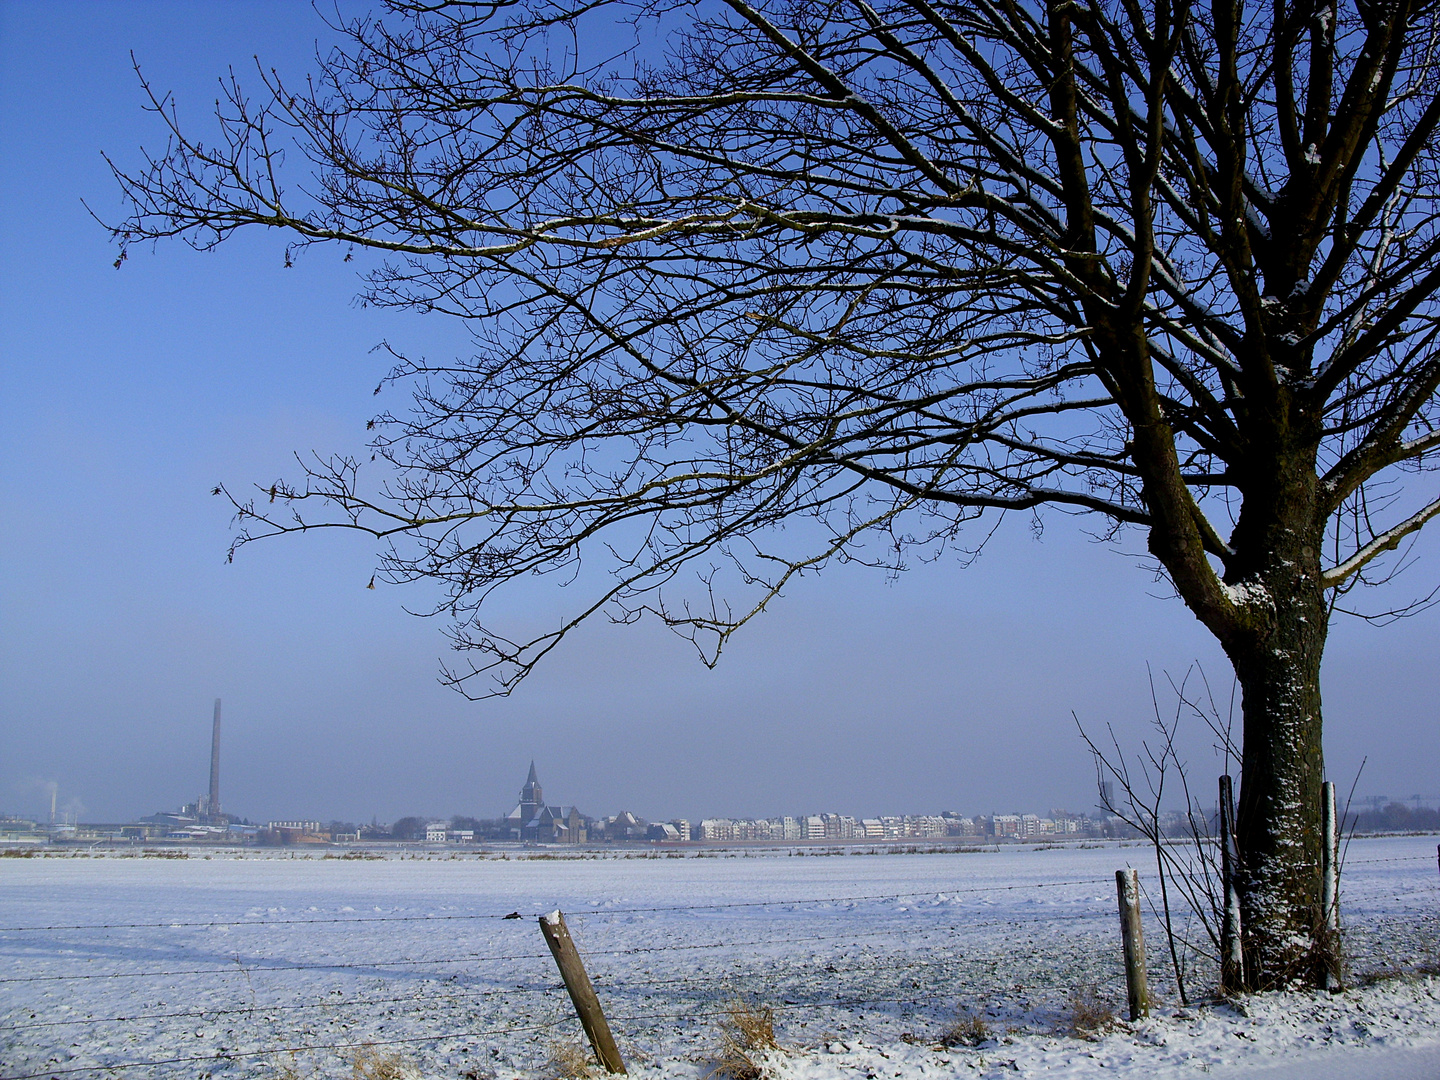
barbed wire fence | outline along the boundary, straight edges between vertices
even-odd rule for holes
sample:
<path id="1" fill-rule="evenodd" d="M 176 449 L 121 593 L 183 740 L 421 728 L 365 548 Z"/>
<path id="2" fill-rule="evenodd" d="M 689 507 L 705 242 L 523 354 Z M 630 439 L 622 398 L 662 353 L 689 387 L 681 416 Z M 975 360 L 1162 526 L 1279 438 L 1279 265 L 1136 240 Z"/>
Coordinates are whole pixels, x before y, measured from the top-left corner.
<path id="1" fill-rule="evenodd" d="M 0 977 L 0 1080 L 192 1076 L 221 1080 L 281 1076 L 286 1061 L 318 1072 L 349 1071 L 347 1056 L 367 1049 L 410 1056 L 429 1074 L 486 1080 L 500 1069 L 540 1067 L 553 1044 L 578 1039 L 580 1027 L 536 926 L 539 911 L 475 912 L 0 924 L 0 947 L 10 958 Z M 1108 876 L 930 890 L 637 906 L 576 906 L 566 912 L 616 1035 L 631 1055 L 702 1057 L 714 1047 L 714 1023 L 737 998 L 772 1008 L 791 1045 L 821 1046 L 861 1038 L 935 1042 L 959 1013 L 970 1012 L 1004 1028 L 1062 1028 L 1070 1001 L 1081 990 L 1120 1009 L 1126 993 L 1112 878 Z M 1064 909 L 955 910 L 957 902 L 1023 894 L 1028 901 L 1065 889 Z M 1151 987 L 1162 999 L 1174 984 L 1161 960 L 1160 927 L 1146 912 Z M 1435 896 L 1437 889 L 1409 878 L 1381 890 L 1391 903 Z M 437 932 L 452 936 L 463 928 L 476 946 L 429 949 Z M 1423 861 L 1406 857 L 1352 861 L 1351 866 Z M 221 943 L 234 951 L 221 963 Z"/>

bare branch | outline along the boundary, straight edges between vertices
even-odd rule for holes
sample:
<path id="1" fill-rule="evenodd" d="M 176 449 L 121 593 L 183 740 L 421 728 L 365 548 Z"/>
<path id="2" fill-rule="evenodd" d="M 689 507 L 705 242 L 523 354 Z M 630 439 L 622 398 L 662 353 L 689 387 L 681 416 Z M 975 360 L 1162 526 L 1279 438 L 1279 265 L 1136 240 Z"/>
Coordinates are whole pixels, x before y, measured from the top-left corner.
<path id="1" fill-rule="evenodd" d="M 1380 555 L 1396 549 L 1404 539 L 1420 529 L 1440 512 L 1440 498 L 1409 517 L 1374 537 L 1346 560 L 1324 571 L 1323 583 L 1328 588 L 1339 586 Z"/>

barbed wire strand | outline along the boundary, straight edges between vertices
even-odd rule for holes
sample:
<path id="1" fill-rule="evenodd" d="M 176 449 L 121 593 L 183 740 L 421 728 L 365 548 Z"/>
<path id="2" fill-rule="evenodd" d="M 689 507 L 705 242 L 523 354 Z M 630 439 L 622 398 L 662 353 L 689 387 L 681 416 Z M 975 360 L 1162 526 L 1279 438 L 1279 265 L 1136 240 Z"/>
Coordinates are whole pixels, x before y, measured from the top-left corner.
<path id="1" fill-rule="evenodd" d="M 433 1035 L 344 1043 L 298 1045 L 251 1051 L 222 1051 L 211 1054 L 186 1056 L 106 1065 L 99 1064 L 63 1069 L 47 1069 L 42 1072 L 4 1076 L 0 1080 L 38 1080 L 52 1076 L 92 1072 L 99 1073 L 156 1066 L 241 1059 L 326 1050 L 356 1050 L 379 1046 L 419 1044 L 469 1038 L 479 1038 L 554 1028 L 565 1024 L 565 1019 L 542 1024 L 509 1027 L 487 1031 L 462 1032 L 440 1036 Z"/>
<path id="2" fill-rule="evenodd" d="M 436 966 L 548 958 L 548 953 L 534 953 L 484 955 L 476 954 L 418 959 L 286 964 L 257 963 L 250 965 L 231 964 L 224 967 L 131 972 L 108 972 L 0 977 L 0 984 L 134 978 L 165 978 L 186 975 L 241 973 L 263 974 L 271 972 L 349 970 L 366 968 L 409 967 L 431 964 Z M 780 937 L 772 935 L 753 940 L 659 945 L 614 949 L 583 950 L 583 956 L 594 957 L 807 943 L 840 942 L 870 938 L 958 931 L 970 926 L 1091 921 L 1106 917 L 1092 912 L 1021 913 L 1020 914 L 960 925 L 910 927 L 834 935 L 820 935 L 800 937 Z"/>
<path id="3" fill-rule="evenodd" d="M 253 1005 L 237 1008 L 218 1008 L 166 1013 L 139 1013 L 126 1016 L 94 1017 L 9 1025 L 9 1030 L 26 1030 L 51 1027 L 244 1014 L 311 1009 L 334 1009 L 406 1002 L 422 1003 L 428 1000 L 422 995 L 412 993 L 401 997 L 292 1004 Z M 906 929 L 834 936 L 815 936 L 796 938 L 769 938 L 759 941 L 728 941 L 678 946 L 654 946 L 631 949 L 585 951 L 587 957 L 669 951 L 750 947 L 761 944 L 795 944 L 838 941 L 843 942 L 913 933 Z M 717 975 L 694 975 L 670 979 L 647 979 L 642 983 L 597 969 L 594 977 L 604 980 L 608 991 L 630 992 L 632 987 L 671 986 L 707 983 Z M 884 957 L 867 964 L 851 965 L 832 973 L 846 974 L 884 967 L 905 970 L 943 966 L 960 961 L 962 957 L 950 957 L 935 961 L 921 961 L 895 966 L 892 958 Z M 546 993 L 563 988 L 559 983 L 535 987 L 515 986 L 478 990 L 463 987 L 465 995 L 473 999 L 520 993 Z M 954 931 L 1013 924 L 1014 920 L 999 918 L 953 926 L 926 928 L 920 932 Z M 1087 913 L 1054 917 L 1067 920 L 1094 919 L 1101 916 Z M 791 973 L 773 971 L 764 973 L 762 977 L 777 979 Z M 220 969 L 226 972 L 251 971 L 237 966 Z M 279 967 L 264 967 L 255 971 L 287 970 Z M 543 954 L 526 954 L 525 958 L 543 958 Z M 316 970 L 326 970 L 330 965 L 314 965 Z M 458 963 L 469 958 L 435 962 Z"/>
<path id="4" fill-rule="evenodd" d="M 141 923 L 65 924 L 0 927 L 0 933 L 41 932 L 61 930 L 175 929 L 234 927 L 259 927 L 382 923 L 393 922 L 437 922 L 471 920 L 522 921 L 541 917 L 545 912 L 516 913 L 477 913 L 436 915 L 339 917 L 290 919 L 243 919 Z M 1027 883 L 946 889 L 833 897 L 818 897 L 623 908 L 596 908 L 576 909 L 575 915 L 608 915 L 673 912 L 856 902 L 877 900 L 898 901 L 919 897 L 964 895 L 1038 888 L 1051 888 L 1106 883 L 1106 878 L 1069 881 Z"/>
<path id="5" fill-rule="evenodd" d="M 413 1045 L 495 1036 L 550 1029 L 578 1022 L 574 1017 L 567 1017 L 543 1024 L 512 1026 L 497 1029 L 344 1043 L 308 1044 L 250 1051 L 220 1051 L 213 1054 L 195 1055 L 112 1064 L 99 1064 L 5 1076 L 1 1080 L 42 1080 L 53 1076 L 109 1072 L 166 1065 L 187 1064 L 302 1053 L 326 1050 L 356 1050 L 382 1046 Z M 934 995 L 921 998 L 872 997 L 868 998 L 841 998 L 833 1001 L 783 1002 L 770 1007 L 777 1011 L 804 1008 L 847 1008 L 859 1005 L 879 1005 L 910 1006 L 935 1004 Z M 694 1009 L 676 1013 L 646 1013 L 611 1017 L 615 1023 L 692 1018 Z M 1032 986 L 1017 986 L 1016 990 L 1074 989 L 1069 983 Z M 1109 985 L 1117 981 L 1112 978 L 1099 985 Z"/>
<path id="6" fill-rule="evenodd" d="M 109 1023 L 134 1023 L 172 1019 L 216 1017 L 261 1013 L 353 1008 L 402 1003 L 433 1004 L 435 999 L 419 992 L 400 996 L 384 998 L 365 998 L 285 1004 L 253 1005 L 231 1008 L 227 1007 L 163 1013 L 135 1013 L 121 1016 L 93 1017 L 8 1025 L 6 1030 L 13 1031 Z M 550 986 L 533 988 L 501 988 L 479 991 L 468 991 L 462 995 L 471 1000 L 515 993 L 540 993 L 563 989 L 563 983 Z"/>

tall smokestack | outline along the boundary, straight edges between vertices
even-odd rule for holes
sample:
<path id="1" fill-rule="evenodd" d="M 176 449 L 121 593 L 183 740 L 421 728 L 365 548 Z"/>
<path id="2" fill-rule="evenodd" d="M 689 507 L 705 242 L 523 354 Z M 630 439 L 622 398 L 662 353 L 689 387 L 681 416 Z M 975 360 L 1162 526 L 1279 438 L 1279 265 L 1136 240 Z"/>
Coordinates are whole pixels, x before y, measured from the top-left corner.
<path id="1" fill-rule="evenodd" d="M 217 698 L 214 704 L 214 716 L 213 721 L 208 814 L 213 818 L 220 814 L 219 774 L 221 718 L 221 699 Z"/>

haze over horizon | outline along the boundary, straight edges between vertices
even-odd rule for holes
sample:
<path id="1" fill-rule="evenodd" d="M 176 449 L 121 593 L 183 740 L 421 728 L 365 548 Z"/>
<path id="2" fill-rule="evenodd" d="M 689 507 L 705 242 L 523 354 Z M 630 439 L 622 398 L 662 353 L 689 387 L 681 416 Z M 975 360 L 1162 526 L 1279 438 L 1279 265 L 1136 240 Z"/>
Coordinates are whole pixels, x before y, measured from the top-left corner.
<path id="1" fill-rule="evenodd" d="M 222 805 L 249 818 L 391 819 L 407 814 L 495 816 L 508 810 L 533 757 L 548 797 L 601 817 L 626 808 L 652 819 L 832 811 L 853 814 L 1083 809 L 1094 804 L 1094 772 L 1071 717 L 1136 749 L 1152 714 L 1149 671 L 1159 687 L 1201 661 L 1223 709 L 1231 692 L 1228 666 L 1211 638 L 1137 559 L 1088 540 L 1075 520 L 1050 513 L 1039 536 L 1019 517 L 1005 522 L 975 565 L 917 565 L 893 582 L 859 566 L 836 566 L 796 584 L 707 671 L 689 645 L 657 626 L 590 625 L 562 645 L 510 699 L 471 703 L 436 682 L 442 625 L 404 613 L 427 603 L 426 587 L 368 589 L 376 552 L 360 537 L 321 533 L 252 545 L 225 563 L 233 525 L 216 483 L 240 490 L 298 472 L 292 453 L 363 453 L 366 422 L 378 408 L 404 408 L 396 390 L 371 395 L 388 366 L 376 343 L 442 355 L 466 349 L 464 331 L 442 318 L 357 308 L 355 274 L 334 250 L 312 250 L 283 270 L 281 238 L 246 234 L 203 256 L 177 245 L 133 252 L 125 266 L 83 204 L 112 221 L 122 209 L 101 150 L 128 164 L 164 138 L 130 68 L 130 50 L 159 90 L 174 90 L 183 117 L 204 118 L 219 74 L 262 62 L 302 76 L 322 26 L 307 5 L 88 4 L 11 2 L 0 6 L 0 358 L 0 761 L 0 812 L 46 813 L 50 782 L 85 820 L 119 820 L 177 806 L 205 790 L 211 700 L 225 699 Z M 1357 795 L 1440 792 L 1440 725 L 1436 725 L 1440 612 L 1433 610 L 1384 628 L 1342 618 L 1333 624 L 1324 673 L 1328 769 L 1344 793 L 1365 758 Z M 545 625 L 567 608 L 564 591 L 543 580 L 503 600 L 501 619 Z M 1360 599 L 1375 608 L 1427 593 L 1440 579 L 1440 551 L 1433 535 L 1415 546 L 1416 565 L 1388 595 Z M 1198 788 L 1209 793 L 1217 767 L 1209 733 L 1192 721 L 1183 736 Z"/>

